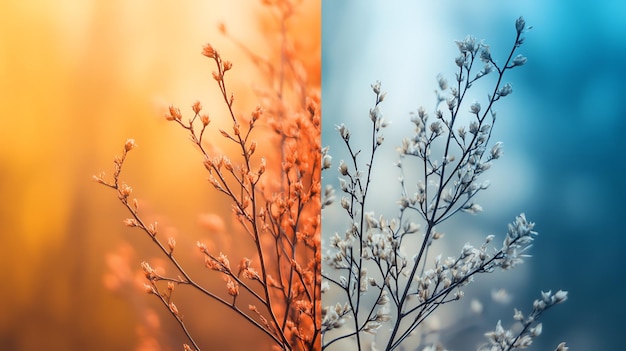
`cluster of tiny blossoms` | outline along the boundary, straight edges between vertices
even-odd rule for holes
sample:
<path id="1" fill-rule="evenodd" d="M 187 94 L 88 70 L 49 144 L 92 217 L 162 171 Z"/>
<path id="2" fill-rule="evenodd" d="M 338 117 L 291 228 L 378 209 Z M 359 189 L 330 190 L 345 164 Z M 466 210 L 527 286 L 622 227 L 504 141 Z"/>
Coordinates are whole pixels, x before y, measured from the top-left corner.
<path id="1" fill-rule="evenodd" d="M 344 349 L 352 345 L 354 349 L 375 348 L 374 344 L 383 344 L 385 350 L 400 349 L 407 339 L 417 334 L 418 328 L 439 306 L 463 298 L 463 287 L 472 282 L 476 274 L 510 269 L 522 261 L 536 234 L 523 213 L 511 223 L 501 245 L 493 248 L 494 235 L 489 235 L 479 247 L 466 243 L 455 256 L 428 258 L 429 248 L 444 236 L 435 226 L 462 212 L 473 214 L 481 212 L 483 208 L 474 201 L 477 194 L 490 185 L 480 178 L 502 154 L 502 144 L 490 142 L 496 117 L 493 107 L 496 102 L 512 93 L 512 85 L 502 81 L 506 71 L 523 65 L 527 60 L 522 54 L 514 54 L 524 41 L 525 21 L 521 17 L 515 22 L 516 34 L 514 44 L 504 64 L 500 64 L 493 59 L 489 47 L 470 36 L 457 43 L 459 54 L 455 60 L 457 71 L 453 85 L 439 75 L 437 92 L 438 102 L 433 121 L 424 108 L 419 108 L 411 119 L 416 131 L 397 148 L 400 158 L 396 165 L 401 172 L 397 216 L 390 218 L 376 214 L 367 195 L 371 188 L 383 182 L 372 178 L 376 152 L 384 141 L 383 131 L 388 125 L 380 109 L 385 97 L 380 82 L 372 85 L 376 103 L 368 115 L 371 122 L 371 137 L 366 146 L 369 152 L 355 146 L 349 129 L 343 123 L 336 127 L 351 159 L 339 161 L 340 208 L 334 207 L 335 191 L 331 186 L 325 187 L 323 209 L 343 212 L 348 221 L 346 232 L 330 235 L 325 256 L 322 289 L 325 305 L 322 311 L 322 349 Z M 560 291 L 554 295 L 544 293 L 544 298 L 536 304 L 533 312 L 526 320 L 516 311 L 516 319 L 525 327 L 518 333 L 504 332 L 500 326 L 487 336 L 491 343 L 489 350 L 509 350 L 526 348 L 541 331 L 541 325 L 532 327 L 541 311 L 566 299 L 567 293 Z M 497 80 L 484 103 L 465 101 L 466 94 L 477 81 L 495 72 Z M 322 169 L 332 168 L 332 158 L 328 149 L 324 149 Z M 423 345 L 425 350 L 435 349 L 435 345 Z M 476 68 L 478 62 L 482 63 L 482 68 Z"/>
<path id="2" fill-rule="evenodd" d="M 228 235 L 240 235 L 240 240 L 251 240 L 255 250 L 252 257 L 241 257 L 235 266 L 224 252 L 214 253 L 205 242 L 197 242 L 206 267 L 225 282 L 222 290 L 212 291 L 198 283 L 179 262 L 175 254 L 176 240 L 160 238 L 156 223 L 145 223 L 139 212 L 138 200 L 131 198 L 132 188 L 119 180 L 128 153 L 136 147 L 133 139 L 127 140 L 121 157 L 116 157 L 113 181 L 106 181 L 103 176 L 94 177 L 98 182 L 117 191 L 118 197 L 132 216 L 123 223 L 143 230 L 177 270 L 173 276 L 163 276 L 146 261 L 141 266 L 147 280 L 145 287 L 147 293 L 157 296 L 184 331 L 191 344 L 183 344 L 184 350 L 200 350 L 198 343 L 183 320 L 182 313 L 174 302 L 173 293 L 177 286 L 191 287 L 210 299 L 225 306 L 268 336 L 267 345 L 278 350 L 318 350 L 320 346 L 321 281 L 320 220 L 321 161 L 319 87 L 309 83 L 301 62 L 288 36 L 286 23 L 294 13 L 292 1 L 284 0 L 267 4 L 278 16 L 280 35 L 278 55 L 260 62 L 261 57 L 253 57 L 261 73 L 268 81 L 267 89 L 259 88 L 260 105 L 246 117 L 237 115 L 234 108 L 235 96 L 227 89 L 226 78 L 234 63 L 224 59 L 212 45 L 205 45 L 201 53 L 215 63 L 213 75 L 232 122 L 230 130 L 218 130 L 227 143 L 233 143 L 238 150 L 234 158 L 224 154 L 213 154 L 205 136 L 210 129 L 211 119 L 199 101 L 192 105 L 193 117 L 185 118 L 179 108 L 171 106 L 165 118 L 186 130 L 192 142 L 200 152 L 209 182 L 230 204 L 240 229 Z M 272 133 L 262 151 L 271 153 L 266 157 L 257 157 L 258 150 L 253 131 L 259 123 L 269 127 Z M 290 68 L 277 70 L 277 65 Z M 240 303 L 244 294 L 246 303 Z"/>
<path id="3" fill-rule="evenodd" d="M 522 312 L 516 309 L 513 318 L 516 322 L 520 323 L 522 327 L 520 331 L 505 330 L 502 326 L 499 320 L 495 330 L 485 334 L 488 339 L 489 344 L 479 349 L 481 351 L 502 351 L 520 349 L 524 349 L 530 346 L 534 338 L 540 335 L 542 331 L 542 323 L 536 323 L 539 316 L 547 309 L 566 300 L 567 298 L 567 292 L 560 290 L 554 294 L 550 291 L 541 293 L 542 297 L 533 302 L 533 311 L 526 317 Z M 557 347 L 555 351 L 567 351 L 568 347 L 564 343 L 560 343 Z"/>

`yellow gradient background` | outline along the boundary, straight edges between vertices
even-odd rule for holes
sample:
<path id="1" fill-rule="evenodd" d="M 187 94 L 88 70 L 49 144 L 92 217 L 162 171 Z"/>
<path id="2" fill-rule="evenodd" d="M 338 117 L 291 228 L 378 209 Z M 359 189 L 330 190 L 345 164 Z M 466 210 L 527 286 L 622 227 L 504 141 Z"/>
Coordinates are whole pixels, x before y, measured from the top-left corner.
<path id="1" fill-rule="evenodd" d="M 112 158 L 121 152 L 125 139 L 133 137 L 139 146 L 129 156 L 123 177 L 134 189 L 133 196 L 139 198 L 146 218 L 159 220 L 160 231 L 177 238 L 177 251 L 195 253 L 195 242 L 210 234 L 198 228 L 198 215 L 212 212 L 228 218 L 229 206 L 208 186 L 199 155 L 193 148 L 184 131 L 162 117 L 168 105 L 178 106 L 186 117 L 192 113 L 190 106 L 199 99 L 217 126 L 227 126 L 212 74 L 213 62 L 200 54 L 203 44 L 211 42 L 225 58 L 235 62 L 228 84 L 236 94 L 236 110 L 248 114 L 257 103 L 251 88 L 255 83 L 255 69 L 237 46 L 218 32 L 218 23 L 226 23 L 229 33 L 262 55 L 268 54 L 267 22 L 272 18 L 258 1 L 187 1 L 67 0 L 45 1 L 3 0 L 0 7 L 3 19 L 0 23 L 0 181 L 0 238 L 0 302 L 0 350 L 140 350 L 142 311 L 154 307 L 161 317 L 158 326 L 168 334 L 157 336 L 161 350 L 180 349 L 184 339 L 177 326 L 159 309 L 154 297 L 104 288 L 103 279 L 109 269 L 106 258 L 122 251 L 134 271 L 141 261 L 158 255 L 141 233 L 123 226 L 122 221 L 127 216 L 114 193 L 93 181 L 91 176 L 102 171 L 112 174 Z M 222 309 L 202 311 L 200 320 L 204 344 L 215 339 L 214 349 L 238 349 L 261 335 L 241 327 L 234 331 L 231 324 L 242 325 L 244 321 Z M 309 1 L 302 7 L 303 19 L 297 22 L 297 33 L 306 34 L 308 46 L 319 50 L 320 1 Z M 319 83 L 319 55 L 310 58 L 316 69 L 308 73 Z M 183 314 L 193 308 L 197 295 L 189 295 Z M 190 253 L 188 263 L 202 263 Z M 233 335 L 229 343 L 223 335 L 229 332 Z"/>

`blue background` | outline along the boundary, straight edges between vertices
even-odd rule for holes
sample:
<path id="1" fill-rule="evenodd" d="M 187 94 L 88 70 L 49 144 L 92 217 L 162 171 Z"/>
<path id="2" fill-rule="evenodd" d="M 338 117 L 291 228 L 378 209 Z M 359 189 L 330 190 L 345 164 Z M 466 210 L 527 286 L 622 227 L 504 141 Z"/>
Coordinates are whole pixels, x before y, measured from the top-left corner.
<path id="1" fill-rule="evenodd" d="M 505 155 L 487 174 L 493 185 L 481 198 L 485 212 L 471 219 L 491 233 L 502 233 L 516 214 L 523 211 L 535 223 L 540 234 L 532 250 L 533 256 L 520 271 L 521 285 L 514 285 L 513 302 L 501 311 L 504 326 L 510 324 L 513 305 L 527 312 L 540 290 L 569 290 L 568 302 L 549 311 L 542 317 L 544 334 L 534 341 L 533 350 L 553 350 L 560 341 L 567 341 L 572 350 L 618 350 L 622 346 L 625 316 L 623 254 L 626 247 L 623 230 L 624 172 L 624 141 L 626 106 L 624 83 L 626 76 L 626 6 L 619 1 L 428 1 L 324 1 L 323 5 L 323 53 L 322 57 L 323 143 L 333 150 L 341 149 L 333 126 L 345 122 L 356 133 L 369 126 L 367 113 L 373 102 L 370 84 L 380 79 L 388 94 L 382 110 L 393 123 L 386 142 L 395 144 L 408 126 L 409 112 L 422 105 L 432 112 L 437 74 L 441 72 L 452 80 L 457 49 L 454 41 L 471 34 L 491 45 L 493 56 L 503 62 L 515 36 L 514 22 L 521 14 L 532 27 L 520 52 L 529 58 L 527 65 L 512 71 L 504 80 L 513 83 L 514 93 L 496 106 L 499 117 L 493 137 L 504 142 Z M 484 98 L 484 91 L 477 91 L 476 99 Z M 496 319 L 486 324 L 494 327 Z"/>

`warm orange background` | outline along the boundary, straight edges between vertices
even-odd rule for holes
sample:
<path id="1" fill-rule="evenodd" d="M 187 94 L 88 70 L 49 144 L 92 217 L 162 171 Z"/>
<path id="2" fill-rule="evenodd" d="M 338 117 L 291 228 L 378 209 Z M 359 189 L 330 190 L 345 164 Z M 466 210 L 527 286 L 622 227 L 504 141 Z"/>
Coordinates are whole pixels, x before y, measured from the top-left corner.
<path id="1" fill-rule="evenodd" d="M 129 262 L 133 269 L 156 253 L 141 234 L 121 225 L 126 216 L 114 193 L 95 183 L 90 176 L 104 170 L 111 175 L 113 155 L 119 154 L 127 137 L 135 138 L 139 147 L 131 153 L 124 178 L 132 185 L 146 215 L 159 215 L 160 227 L 178 238 L 177 250 L 194 252 L 195 241 L 207 234 L 198 229 L 198 213 L 228 213 L 206 182 L 200 159 L 182 130 L 162 119 L 164 108 L 173 103 L 189 116 L 191 104 L 199 99 L 218 125 L 222 109 L 211 74 L 213 63 L 199 54 L 204 43 L 211 42 L 224 57 L 235 62 L 230 88 L 236 92 L 238 110 L 247 113 L 257 104 L 250 88 L 255 82 L 255 70 L 232 42 L 218 33 L 217 23 L 226 22 L 229 32 L 262 54 L 267 48 L 262 24 L 269 17 L 258 1 L 184 1 L 68 0 L 44 1 L 3 0 L 0 8 L 0 112 L 0 193 L 4 199 L 0 205 L 0 272 L 0 350 L 135 350 L 139 344 L 141 311 L 154 297 L 106 290 L 102 280 L 107 270 L 106 257 L 129 242 L 134 249 Z M 205 343 L 215 333 L 233 332 L 231 314 L 210 310 L 204 319 Z M 319 2 L 311 1 L 304 7 L 305 19 L 298 23 L 314 46 L 319 46 Z M 162 318 L 161 327 L 166 330 L 164 350 L 184 342 L 181 332 L 166 318 Z M 233 337 L 235 349 L 258 335 L 241 329 Z M 228 349 L 219 343 L 215 349 Z"/>

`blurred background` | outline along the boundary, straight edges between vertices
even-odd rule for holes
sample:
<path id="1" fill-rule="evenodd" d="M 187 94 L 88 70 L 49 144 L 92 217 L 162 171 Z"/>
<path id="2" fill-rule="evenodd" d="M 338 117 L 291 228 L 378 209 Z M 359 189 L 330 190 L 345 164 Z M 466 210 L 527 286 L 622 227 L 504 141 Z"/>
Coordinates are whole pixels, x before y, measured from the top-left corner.
<path id="1" fill-rule="evenodd" d="M 623 151 L 626 107 L 623 103 L 626 69 L 622 63 L 626 48 L 626 7 L 620 1 L 584 1 L 548 2 L 536 0 L 512 2 L 481 0 L 468 2 L 448 1 L 349 1 L 323 1 L 323 145 L 330 145 L 335 164 L 345 157 L 335 125 L 345 122 L 352 130 L 354 139 L 364 135 L 370 126 L 368 112 L 375 100 L 370 85 L 379 79 L 387 95 L 381 110 L 392 123 L 385 135 L 390 152 L 381 154 L 379 162 L 390 165 L 397 157 L 393 147 L 411 130 L 408 113 L 423 105 L 432 115 L 435 104 L 436 77 L 440 72 L 452 82 L 458 50 L 454 42 L 470 34 L 490 45 L 494 57 L 503 63 L 515 37 L 515 20 L 522 15 L 533 29 L 526 33 L 526 42 L 519 52 L 528 57 L 527 65 L 510 71 L 504 80 L 512 83 L 514 93 L 497 104 L 498 117 L 493 138 L 504 142 L 504 156 L 485 174 L 492 186 L 477 199 L 485 211 L 477 216 L 460 215 L 444 229 L 455 253 L 466 240 L 478 244 L 486 234 L 504 235 L 507 224 L 524 211 L 540 234 L 531 250 L 533 257 L 512 271 L 492 277 L 480 277 L 464 302 L 467 313 L 457 311 L 451 320 L 440 321 L 449 333 L 444 341 L 452 350 L 470 350 L 484 341 L 483 333 L 494 328 L 499 318 L 505 327 L 511 326 L 514 306 L 527 313 L 542 290 L 569 290 L 569 300 L 542 315 L 543 335 L 536 339 L 532 350 L 553 350 L 560 341 L 567 341 L 572 350 L 619 350 L 626 306 L 621 296 L 626 281 L 620 263 L 626 243 L 620 218 L 626 188 L 622 180 L 625 169 Z M 398 174 L 389 166 L 373 180 L 383 184 L 373 196 L 377 203 L 393 203 L 393 188 Z M 483 302 L 483 318 L 470 318 L 469 305 L 473 297 Z M 468 101 L 485 101 L 487 85 L 476 85 Z M 343 223 L 326 212 L 324 219 L 326 236 L 330 224 Z M 506 288 L 505 298 L 491 299 L 490 294 Z M 334 175 L 324 179 L 334 183 Z M 394 212 L 393 208 L 376 209 Z"/>
<path id="2" fill-rule="evenodd" d="M 220 33 L 218 26 L 225 23 L 227 32 L 261 57 L 271 55 L 271 42 L 277 41 L 275 18 L 259 1 L 190 1 L 180 2 L 67 0 L 37 1 L 5 0 L 0 5 L 0 98 L 2 127 L 0 131 L 0 192 L 4 199 L 0 207 L 2 245 L 0 258 L 1 276 L 0 350 L 179 350 L 186 339 L 155 299 L 136 289 L 140 262 L 146 260 L 160 267 L 155 249 L 141 232 L 124 227 L 122 222 L 127 216 L 113 191 L 95 183 L 91 177 L 103 171 L 112 175 L 114 155 L 120 155 L 126 138 L 135 138 L 138 147 L 131 152 L 122 176 L 132 187 L 147 220 L 158 220 L 162 237 L 174 236 L 183 263 L 197 267 L 197 274 L 206 274 L 195 245 L 197 240 L 213 241 L 234 258 L 238 252 L 219 237 L 231 227 L 230 209 L 207 183 L 200 156 L 182 129 L 162 118 L 170 104 L 179 107 L 186 119 L 192 115 L 191 105 L 198 99 L 212 118 L 212 127 L 226 127 L 223 104 L 211 74 L 215 63 L 200 54 L 203 45 L 210 42 L 234 67 L 226 81 L 235 93 L 237 110 L 247 115 L 258 103 L 251 87 L 261 84 L 257 70 L 237 44 Z M 222 350 L 239 350 L 263 337 L 224 308 L 198 303 L 197 295 L 180 293 L 178 306 L 202 344 Z M 305 52 L 319 52 L 320 2 L 309 1 L 300 6 L 300 20 L 293 24 L 294 35 L 304 38 Z M 311 55 L 310 61 L 317 69 L 309 73 L 319 84 L 319 56 Z M 219 278 L 214 284 L 222 288 L 224 283 Z"/>

